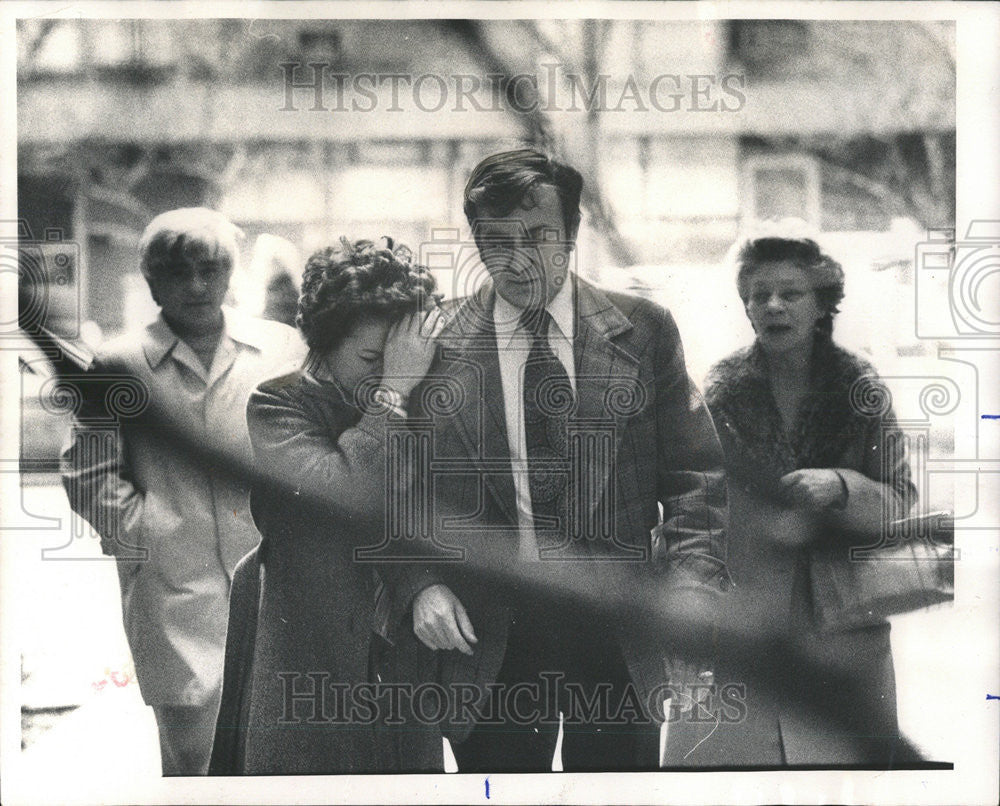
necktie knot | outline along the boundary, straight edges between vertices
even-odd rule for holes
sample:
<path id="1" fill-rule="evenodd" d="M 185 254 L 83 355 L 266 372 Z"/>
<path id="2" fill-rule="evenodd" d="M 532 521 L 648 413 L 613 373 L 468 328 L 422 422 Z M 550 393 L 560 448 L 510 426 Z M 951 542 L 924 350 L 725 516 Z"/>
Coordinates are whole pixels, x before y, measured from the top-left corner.
<path id="1" fill-rule="evenodd" d="M 544 308 L 528 308 L 521 313 L 519 325 L 523 328 L 530 334 L 533 344 L 537 344 L 540 340 L 544 340 L 548 334 L 549 324 L 552 318 L 550 313 Z"/>

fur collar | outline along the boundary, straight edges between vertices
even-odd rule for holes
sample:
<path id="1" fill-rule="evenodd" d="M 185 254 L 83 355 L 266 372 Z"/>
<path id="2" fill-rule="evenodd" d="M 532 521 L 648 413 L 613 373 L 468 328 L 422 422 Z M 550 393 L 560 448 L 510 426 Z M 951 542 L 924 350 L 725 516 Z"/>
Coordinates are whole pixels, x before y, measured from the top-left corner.
<path id="1" fill-rule="evenodd" d="M 812 361 L 811 388 L 801 406 L 797 423 L 790 434 L 786 434 L 770 388 L 764 354 L 758 343 L 739 351 L 717 363 L 709 373 L 706 389 L 706 398 L 726 450 L 728 471 L 733 477 L 765 494 L 774 495 L 778 490 L 778 478 L 796 469 L 834 467 L 843 453 L 845 444 L 865 431 L 869 418 L 857 411 L 850 401 L 850 389 L 858 378 L 876 376 L 873 367 L 861 358 L 839 347 L 826 337 L 816 341 Z"/>

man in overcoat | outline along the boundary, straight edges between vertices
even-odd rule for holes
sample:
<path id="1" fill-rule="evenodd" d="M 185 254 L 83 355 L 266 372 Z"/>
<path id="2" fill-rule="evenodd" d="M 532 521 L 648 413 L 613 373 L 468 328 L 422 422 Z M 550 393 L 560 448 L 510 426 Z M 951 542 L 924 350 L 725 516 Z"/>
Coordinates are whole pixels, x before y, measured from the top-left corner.
<path id="1" fill-rule="evenodd" d="M 204 208 L 185 208 L 160 214 L 148 226 L 140 242 L 141 269 L 161 313 L 141 331 L 127 333 L 101 346 L 94 374 L 120 379 L 110 386 L 105 400 L 115 409 L 112 386 L 119 385 L 119 410 L 81 412 L 63 455 L 63 479 L 70 505 L 98 531 L 104 553 L 117 557 L 125 629 L 143 699 L 153 710 L 158 724 L 163 775 L 198 775 L 207 773 L 221 689 L 230 586 L 235 565 L 260 539 L 249 512 L 248 481 L 233 470 L 251 462 L 245 411 L 249 395 L 260 381 L 292 369 L 302 358 L 305 348 L 295 331 L 282 324 L 249 318 L 222 304 L 238 256 L 238 229 L 221 214 Z M 107 418 L 119 420 L 118 430 L 108 443 Z"/>

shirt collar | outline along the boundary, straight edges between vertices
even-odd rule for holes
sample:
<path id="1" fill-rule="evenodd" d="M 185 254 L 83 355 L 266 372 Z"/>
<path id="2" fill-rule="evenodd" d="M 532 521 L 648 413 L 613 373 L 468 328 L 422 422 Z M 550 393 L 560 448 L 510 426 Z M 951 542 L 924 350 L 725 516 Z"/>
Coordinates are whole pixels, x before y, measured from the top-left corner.
<path id="1" fill-rule="evenodd" d="M 229 306 L 223 306 L 222 309 L 225 320 L 225 334 L 235 341 L 239 342 L 260 351 L 264 350 L 268 347 L 267 328 L 261 326 L 261 320 L 247 315 Z"/>
<path id="2" fill-rule="evenodd" d="M 267 340 L 263 328 L 259 327 L 259 322 L 228 306 L 222 306 L 224 320 L 224 336 L 260 351 L 265 349 Z M 179 340 L 161 313 L 145 329 L 144 351 L 150 366 L 155 369 L 175 348 Z"/>
<path id="3" fill-rule="evenodd" d="M 561 336 L 571 342 L 574 337 L 574 276 L 568 273 L 566 280 L 553 299 L 545 306 Z M 526 334 L 525 329 L 519 326 L 521 311 L 496 293 L 493 316 L 498 346 L 502 348 L 509 347 L 516 336 Z"/>

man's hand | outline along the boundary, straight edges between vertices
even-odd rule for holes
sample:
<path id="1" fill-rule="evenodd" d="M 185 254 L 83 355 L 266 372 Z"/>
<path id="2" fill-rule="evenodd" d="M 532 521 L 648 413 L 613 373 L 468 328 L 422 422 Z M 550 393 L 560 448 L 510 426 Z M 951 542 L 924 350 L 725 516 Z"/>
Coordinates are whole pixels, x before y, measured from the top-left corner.
<path id="1" fill-rule="evenodd" d="M 677 695 L 671 698 L 671 709 L 683 715 L 689 713 L 697 707 L 699 711 L 698 716 L 703 717 L 701 712 L 703 705 L 708 698 L 714 681 L 714 675 L 706 662 L 690 662 L 676 656 L 665 659 L 671 689 Z"/>
<path id="2" fill-rule="evenodd" d="M 783 494 L 791 505 L 797 508 L 812 510 L 820 510 L 832 507 L 842 507 L 846 502 L 846 489 L 840 475 L 833 469 L 802 469 L 787 474 L 779 480 Z"/>
<path id="3" fill-rule="evenodd" d="M 468 655 L 473 655 L 471 644 L 479 642 L 463 605 L 445 584 L 436 584 L 422 590 L 414 600 L 413 611 L 414 634 L 431 650 L 449 650 L 456 649 Z"/>

